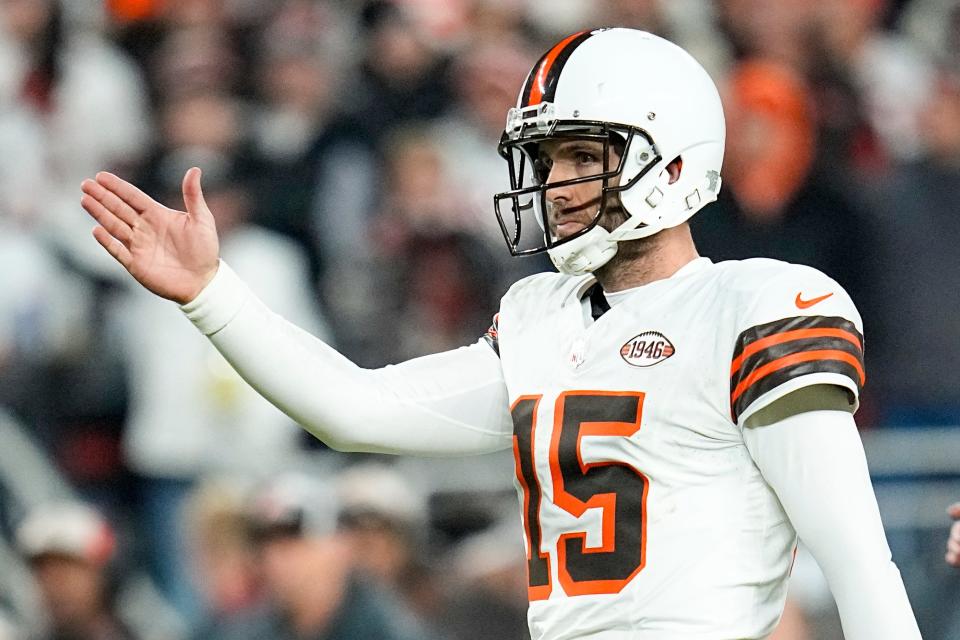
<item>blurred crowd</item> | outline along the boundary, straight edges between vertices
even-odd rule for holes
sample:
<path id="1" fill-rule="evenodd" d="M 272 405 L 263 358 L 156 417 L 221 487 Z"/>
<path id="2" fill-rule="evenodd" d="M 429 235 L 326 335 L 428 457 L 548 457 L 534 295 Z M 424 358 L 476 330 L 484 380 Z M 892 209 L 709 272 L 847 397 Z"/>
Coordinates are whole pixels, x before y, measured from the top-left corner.
<path id="1" fill-rule="evenodd" d="M 492 194 L 510 186 L 496 144 L 525 75 L 545 48 L 572 31 L 611 25 L 641 28 L 668 37 L 691 51 L 715 77 L 727 109 L 728 134 L 721 199 L 692 220 L 700 253 L 717 260 L 764 256 L 817 266 L 848 289 L 864 316 L 869 381 L 858 420 L 863 429 L 960 423 L 960 1 L 949 0 L 4 0 L 0 2 L 0 404 L 65 487 L 42 495 L 9 485 L 23 473 L 14 458 L 0 477 L 0 639 L 365 638 L 523 638 L 525 603 L 524 568 L 514 496 L 496 491 L 443 498 L 398 473 L 392 460 L 328 452 L 250 390 L 173 306 L 138 289 L 97 245 L 79 203 L 79 181 L 105 168 L 131 180 L 170 207 L 181 208 L 180 183 L 187 168 L 199 165 L 221 238 L 221 255 L 275 311 L 331 343 L 362 366 L 378 366 L 473 342 L 482 334 L 508 285 L 527 274 L 550 268 L 545 258 L 510 259 L 492 211 Z M 801 621 L 786 639 L 813 638 Z"/>

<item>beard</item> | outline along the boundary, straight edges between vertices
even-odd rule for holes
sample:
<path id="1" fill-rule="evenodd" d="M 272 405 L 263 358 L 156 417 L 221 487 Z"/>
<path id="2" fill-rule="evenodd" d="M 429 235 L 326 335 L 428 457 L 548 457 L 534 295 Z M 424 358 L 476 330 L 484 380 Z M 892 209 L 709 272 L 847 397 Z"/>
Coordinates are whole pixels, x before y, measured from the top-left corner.
<path id="1" fill-rule="evenodd" d="M 636 240 L 619 241 L 617 253 L 608 263 L 598 269 L 598 273 L 605 271 L 649 254 L 659 242 L 656 235 Z M 623 207 L 618 193 L 611 193 L 606 196 L 605 204 L 597 225 L 609 232 L 612 232 L 628 220 L 630 216 Z M 601 195 L 566 212 L 578 211 L 595 210 L 601 205 Z M 551 222 L 552 227 L 556 224 Z"/>
<path id="2" fill-rule="evenodd" d="M 608 262 L 597 269 L 594 273 L 603 280 L 605 274 L 619 271 L 626 264 L 649 255 L 661 242 L 658 233 L 645 238 L 617 242 L 617 252 Z M 625 222 L 630 217 L 621 204 L 618 194 L 611 194 L 608 198 L 606 207 L 597 224 L 609 232 L 613 231 Z"/>

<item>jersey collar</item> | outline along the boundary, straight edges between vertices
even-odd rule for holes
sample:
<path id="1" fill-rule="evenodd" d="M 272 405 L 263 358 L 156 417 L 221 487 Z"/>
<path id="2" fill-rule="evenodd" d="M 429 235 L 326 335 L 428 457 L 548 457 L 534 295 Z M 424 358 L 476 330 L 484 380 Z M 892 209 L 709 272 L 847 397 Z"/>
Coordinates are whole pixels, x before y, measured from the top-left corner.
<path id="1" fill-rule="evenodd" d="M 564 305 L 571 301 L 581 301 L 590 291 L 597 280 L 591 273 L 583 276 L 573 278 L 569 286 L 568 292 L 564 299 Z M 675 280 L 699 272 L 713 264 L 712 260 L 707 257 L 698 257 L 684 265 L 668 278 L 663 280 Z M 640 290 L 646 287 L 664 281 L 660 280 L 619 292 L 617 295 Z"/>

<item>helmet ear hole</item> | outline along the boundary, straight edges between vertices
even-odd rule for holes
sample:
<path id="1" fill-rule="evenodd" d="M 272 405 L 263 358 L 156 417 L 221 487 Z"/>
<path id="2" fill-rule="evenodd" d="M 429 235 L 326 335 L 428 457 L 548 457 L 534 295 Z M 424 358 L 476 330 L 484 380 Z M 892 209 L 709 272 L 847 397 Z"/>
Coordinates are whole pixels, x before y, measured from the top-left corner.
<path id="1" fill-rule="evenodd" d="M 678 181 L 682 173 L 683 161 L 679 155 L 671 161 L 667 166 L 666 169 L 670 176 L 669 183 L 667 184 L 672 184 Z"/>
<path id="2" fill-rule="evenodd" d="M 618 157 L 623 157 L 626 146 L 626 138 L 618 132 L 612 131 L 609 135 L 610 143 L 612 150 L 615 151 Z"/>

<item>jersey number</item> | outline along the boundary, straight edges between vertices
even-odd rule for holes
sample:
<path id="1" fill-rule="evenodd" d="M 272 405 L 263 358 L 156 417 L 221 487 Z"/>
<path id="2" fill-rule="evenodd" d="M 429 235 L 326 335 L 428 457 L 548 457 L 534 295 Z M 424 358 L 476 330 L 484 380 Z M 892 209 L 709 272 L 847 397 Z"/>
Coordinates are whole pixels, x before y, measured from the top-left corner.
<path id="1" fill-rule="evenodd" d="M 594 436 L 629 438 L 640 430 L 644 393 L 636 392 L 568 391 L 557 397 L 549 453 L 549 467 L 552 480 L 554 504 L 578 518 L 589 509 L 601 509 L 601 546 L 587 547 L 587 531 L 570 531 L 559 536 L 556 549 L 559 582 L 567 596 L 618 593 L 645 565 L 645 509 L 648 481 L 642 473 L 626 462 L 615 460 L 584 462 L 581 449 L 582 438 Z M 540 507 L 543 496 L 537 475 L 533 439 L 541 396 L 522 396 L 513 404 L 514 450 L 517 478 L 522 490 L 522 516 L 527 541 L 529 590 L 530 600 L 547 599 L 553 588 L 550 553 L 541 549 Z"/>

